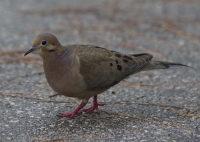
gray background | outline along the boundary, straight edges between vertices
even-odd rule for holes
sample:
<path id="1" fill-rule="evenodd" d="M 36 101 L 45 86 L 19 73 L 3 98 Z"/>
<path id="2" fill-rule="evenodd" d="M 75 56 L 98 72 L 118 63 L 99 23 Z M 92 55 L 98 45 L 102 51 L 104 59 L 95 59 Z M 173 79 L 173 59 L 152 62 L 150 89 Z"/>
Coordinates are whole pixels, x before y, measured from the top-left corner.
<path id="1" fill-rule="evenodd" d="M 194 0 L 113 0 L 75 0 L 71 1 L 61 0 L 1 0 L 0 9 L 0 125 L 0 142 L 17 141 L 15 142 L 38 141 L 48 142 L 55 141 L 158 141 L 187 141 L 194 142 L 200 140 L 200 73 L 199 75 L 200 66 L 200 0 Z M 66 118 L 58 118 L 56 115 L 60 112 L 73 110 L 77 106 L 79 101 L 67 97 L 59 96 L 49 99 L 49 96 L 55 94 L 48 85 L 44 76 L 41 59 L 38 55 L 33 54 L 27 57 L 23 57 L 24 52 L 30 48 L 34 37 L 40 32 L 50 32 L 56 35 L 62 44 L 92 44 L 125 53 L 138 53 L 147 52 L 153 54 L 155 60 L 172 61 L 186 64 L 195 68 L 178 68 L 167 70 L 159 70 L 139 73 L 111 88 L 107 91 L 99 95 L 99 101 L 108 104 L 100 108 L 102 112 L 89 114 L 83 114 L 72 119 Z"/>

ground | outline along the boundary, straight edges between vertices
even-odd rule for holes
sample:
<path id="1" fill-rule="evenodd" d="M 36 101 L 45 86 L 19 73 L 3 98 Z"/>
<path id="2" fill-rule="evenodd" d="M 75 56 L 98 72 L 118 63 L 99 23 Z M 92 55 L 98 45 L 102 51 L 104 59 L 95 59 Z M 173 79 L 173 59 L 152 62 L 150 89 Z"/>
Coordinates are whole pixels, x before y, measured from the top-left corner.
<path id="1" fill-rule="evenodd" d="M 75 0 L 71 1 L 61 0 L 33 0 L 8 0 L 1 2 L 0 9 L 0 103 L 0 142 L 26 142 L 33 141 L 37 142 L 78 141 L 168 141 L 183 141 L 197 142 L 200 138 L 200 36 L 200 0 L 122 0 Z M 32 55 L 25 57 L 22 56 L 31 46 L 34 37 L 40 32 L 49 32 L 55 34 L 63 45 L 70 44 L 89 44 L 96 45 L 120 52 L 127 53 L 140 53 L 147 52 L 153 55 L 155 60 L 168 61 L 182 63 L 191 66 L 192 68 L 183 67 L 166 70 L 160 70 L 138 73 L 106 91 L 98 96 L 99 101 L 107 105 L 100 107 L 101 111 L 90 114 L 84 113 L 72 119 L 66 118 L 60 118 L 56 116 L 58 113 L 72 110 L 81 102 L 75 99 L 62 96 L 58 96 L 49 98 L 49 96 L 55 94 L 47 84 L 43 71 L 41 58 L 37 55 Z"/>

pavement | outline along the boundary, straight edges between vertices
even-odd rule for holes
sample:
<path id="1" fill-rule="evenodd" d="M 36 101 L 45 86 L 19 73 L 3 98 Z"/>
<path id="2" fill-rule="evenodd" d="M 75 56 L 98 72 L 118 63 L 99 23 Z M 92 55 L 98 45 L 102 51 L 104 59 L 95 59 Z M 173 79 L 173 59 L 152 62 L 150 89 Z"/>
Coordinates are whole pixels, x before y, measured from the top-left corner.
<path id="1" fill-rule="evenodd" d="M 200 0 L 128 0 L 97 0 L 54 0 L 8 0 L 6 1 L 1 1 L 0 10 L 0 126 L 0 142 L 48 142 L 71 141 L 75 142 L 84 141 L 124 141 L 163 142 L 167 141 L 178 142 L 195 142 L 200 141 L 200 31 Z M 89 44 L 101 46 L 113 50 L 125 53 L 140 53 L 147 52 L 152 54 L 155 60 L 168 61 L 182 63 L 193 67 L 191 68 L 182 67 L 166 70 L 159 70 L 137 73 L 124 81 L 98 96 L 99 101 L 105 103 L 105 106 L 100 107 L 101 112 L 95 112 L 91 114 L 84 113 L 72 119 L 66 118 L 58 118 L 56 115 L 61 112 L 73 110 L 77 106 L 80 101 L 75 99 L 62 96 L 58 96 L 49 98 L 49 96 L 55 94 L 47 84 L 43 71 L 41 59 L 38 55 L 33 54 L 27 57 L 23 57 L 24 52 L 30 48 L 34 37 L 40 32 L 49 32 L 55 34 L 63 45 L 70 44 Z"/>

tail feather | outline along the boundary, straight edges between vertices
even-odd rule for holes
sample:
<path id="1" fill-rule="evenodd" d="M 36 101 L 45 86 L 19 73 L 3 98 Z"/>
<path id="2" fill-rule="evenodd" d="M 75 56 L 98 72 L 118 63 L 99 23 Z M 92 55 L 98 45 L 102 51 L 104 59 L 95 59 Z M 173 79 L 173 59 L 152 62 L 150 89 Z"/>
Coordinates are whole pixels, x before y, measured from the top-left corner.
<path id="1" fill-rule="evenodd" d="M 158 61 L 150 61 L 149 64 L 148 64 L 141 70 L 143 71 L 147 70 L 162 69 L 166 69 L 170 68 L 174 66 L 179 66 L 190 67 L 188 66 L 183 64 L 177 63 L 166 62 Z"/>

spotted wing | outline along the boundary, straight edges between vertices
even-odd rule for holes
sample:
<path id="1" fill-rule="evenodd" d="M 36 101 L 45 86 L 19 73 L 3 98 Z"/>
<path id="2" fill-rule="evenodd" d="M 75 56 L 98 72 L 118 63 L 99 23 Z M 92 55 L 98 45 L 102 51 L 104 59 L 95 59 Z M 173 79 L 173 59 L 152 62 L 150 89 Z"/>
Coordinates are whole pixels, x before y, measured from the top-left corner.
<path id="1" fill-rule="evenodd" d="M 128 54 L 122 54 L 118 52 L 107 50 L 107 49 L 95 46 L 87 45 L 73 45 L 72 47 L 76 54 L 79 58 L 80 62 L 80 73 L 83 75 L 88 88 L 88 90 L 101 90 L 106 89 L 118 83 L 126 77 L 132 74 L 139 72 L 142 68 L 148 64 L 152 57 L 152 55 L 144 53 L 145 54 L 136 54 L 132 55 Z"/>

